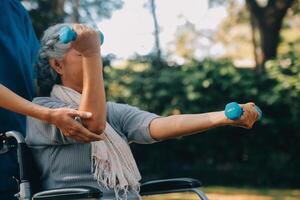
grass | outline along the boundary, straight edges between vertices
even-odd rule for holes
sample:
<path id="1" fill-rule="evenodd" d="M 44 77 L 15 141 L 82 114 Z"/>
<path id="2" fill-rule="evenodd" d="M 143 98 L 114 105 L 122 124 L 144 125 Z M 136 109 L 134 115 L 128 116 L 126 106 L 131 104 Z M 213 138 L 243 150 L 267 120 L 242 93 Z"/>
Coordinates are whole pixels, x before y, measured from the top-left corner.
<path id="1" fill-rule="evenodd" d="M 300 200 L 300 189 L 265 189 L 247 188 L 225 187 L 205 187 L 200 190 L 204 191 L 210 200 Z M 189 193 L 170 193 L 172 194 L 154 195 L 143 197 L 143 200 L 195 200 L 199 199 L 195 194 Z"/>

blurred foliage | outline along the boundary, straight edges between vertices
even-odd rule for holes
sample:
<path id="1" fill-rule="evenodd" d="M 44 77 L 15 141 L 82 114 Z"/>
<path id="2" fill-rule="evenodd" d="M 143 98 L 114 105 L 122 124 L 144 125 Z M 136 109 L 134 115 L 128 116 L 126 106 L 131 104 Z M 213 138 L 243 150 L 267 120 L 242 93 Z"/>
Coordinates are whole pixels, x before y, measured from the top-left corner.
<path id="1" fill-rule="evenodd" d="M 249 13 L 245 12 L 245 7 L 240 4 L 230 4 L 228 18 L 221 27 L 222 31 L 216 36 L 210 36 L 211 43 L 224 42 L 228 54 L 227 59 L 216 60 L 208 59 L 197 61 L 194 55 L 197 49 L 203 50 L 195 41 L 204 32 L 198 33 L 192 24 L 187 23 L 179 28 L 172 53 L 184 59 L 183 66 L 162 59 L 158 60 L 154 53 L 147 56 L 137 57 L 118 65 L 114 65 L 114 56 L 110 55 L 104 58 L 106 91 L 108 100 L 134 105 L 146 110 L 165 116 L 173 114 L 188 113 L 188 114 L 222 110 L 227 102 L 234 101 L 242 103 L 252 101 L 259 105 L 264 113 L 263 121 L 257 123 L 253 129 L 249 130 L 233 127 L 222 127 L 210 130 L 205 133 L 149 145 L 132 145 L 133 150 L 139 166 L 145 179 L 178 177 L 183 176 L 198 178 L 205 184 L 249 185 L 262 186 L 283 186 L 300 187 L 300 160 L 299 155 L 300 131 L 300 69 L 299 6 L 299 0 L 296 0 L 284 21 L 279 49 L 279 57 L 266 63 L 265 73 L 259 74 L 252 69 L 246 69 L 236 68 L 232 62 L 237 58 L 245 58 L 251 54 L 251 33 L 249 23 Z M 65 10 L 63 8 L 70 1 L 62 0 L 44 1 L 29 0 L 33 3 L 30 12 L 38 36 L 49 25 L 68 20 L 72 12 L 72 6 Z M 102 1 L 114 6 L 102 7 L 94 3 L 90 14 L 93 18 L 86 18 L 89 14 L 83 10 L 78 12 L 83 15 L 82 21 L 98 17 L 97 12 L 92 9 L 105 9 L 109 12 L 120 8 L 121 4 L 113 4 L 120 1 Z M 109 13 L 101 17 L 110 17 Z M 79 2 L 96 2 L 96 1 L 83 1 Z"/>
<path id="2" fill-rule="evenodd" d="M 50 26 L 58 23 L 62 23 L 64 20 L 65 15 L 64 6 L 64 2 L 66 1 L 58 0 L 49 1 L 41 0 L 40 1 L 34 0 L 23 1 L 23 3 L 28 6 L 25 7 L 28 9 L 32 22 L 35 32 L 38 38 L 41 38 L 43 31 L 47 29 Z"/>
<path id="3" fill-rule="evenodd" d="M 217 41 L 221 41 L 224 46 L 225 50 L 223 57 L 232 59 L 237 60 L 251 60 L 254 62 L 254 45 L 252 40 L 253 38 L 250 21 L 250 16 L 244 3 L 239 3 L 235 1 L 228 1 L 226 7 L 228 15 L 223 21 L 220 25 L 218 30 L 215 35 Z M 255 63 L 252 63 L 254 67 Z"/>
<path id="4" fill-rule="evenodd" d="M 299 39 L 299 10 L 300 0 L 293 0 L 291 7 L 287 1 L 251 0 L 246 0 L 242 1 L 236 0 L 221 1 L 217 0 L 210 0 L 211 6 L 221 5 L 226 6 L 228 15 L 221 25 L 216 35 L 217 41 L 221 41 L 226 49 L 224 57 L 233 59 L 237 61 L 244 61 L 246 66 L 254 66 L 256 61 L 256 65 L 259 66 L 262 61 L 267 60 L 277 54 L 281 55 L 286 53 L 286 44 L 291 40 L 295 41 Z M 267 24 L 282 24 L 279 15 L 284 15 L 283 24 L 274 29 L 273 25 L 267 28 Z M 282 11 L 274 6 L 275 4 L 283 7 L 288 6 L 287 13 L 280 14 Z M 268 41 L 272 36 L 279 34 L 279 39 L 272 38 L 273 42 Z M 250 9 L 249 5 L 257 5 L 256 9 Z M 248 6 L 245 5 L 248 1 Z"/>
<path id="5" fill-rule="evenodd" d="M 257 123 L 253 129 L 249 130 L 233 127 L 222 127 L 210 130 L 205 133 L 149 145 L 132 145 L 135 156 L 145 179 L 178 177 L 183 176 L 198 178 L 206 184 L 249 185 L 262 186 L 281 186 L 300 187 L 300 160 L 299 155 L 300 131 L 300 58 L 294 54 L 292 45 L 289 53 L 277 59 L 267 62 L 266 74 L 260 75 L 251 69 L 236 69 L 229 60 L 205 60 L 201 62 L 193 60 L 181 66 L 171 66 L 167 63 L 160 62 L 161 67 L 153 66 L 155 65 L 151 57 L 139 57 L 121 65 L 112 67 L 105 66 L 105 75 L 107 95 L 108 100 L 126 103 L 137 106 L 143 109 L 166 116 L 171 114 L 188 113 L 188 114 L 222 110 L 227 102 L 234 101 L 242 103 L 252 101 L 259 105 L 264 113 L 263 121 Z"/>
<path id="6" fill-rule="evenodd" d="M 189 22 L 190 21 L 187 21 L 182 25 L 178 27 L 177 26 L 177 30 L 175 34 L 175 40 L 170 43 L 169 46 L 168 53 L 167 57 L 171 58 L 171 59 L 179 61 L 179 59 L 184 60 L 182 61 L 190 60 L 196 57 L 196 51 L 199 46 L 200 46 L 198 41 L 201 34 L 196 28 L 194 24 Z M 205 48 L 200 47 L 203 49 Z"/>

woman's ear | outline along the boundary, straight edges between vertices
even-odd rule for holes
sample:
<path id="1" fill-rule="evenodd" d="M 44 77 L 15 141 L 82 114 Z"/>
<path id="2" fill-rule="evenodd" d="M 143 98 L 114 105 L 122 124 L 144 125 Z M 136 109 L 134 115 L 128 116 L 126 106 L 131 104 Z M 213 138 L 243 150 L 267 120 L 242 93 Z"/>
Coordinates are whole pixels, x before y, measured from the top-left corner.
<path id="1" fill-rule="evenodd" d="M 50 65 L 58 74 L 62 75 L 62 67 L 61 62 L 56 59 L 52 58 L 50 60 L 49 58 L 49 63 Z"/>

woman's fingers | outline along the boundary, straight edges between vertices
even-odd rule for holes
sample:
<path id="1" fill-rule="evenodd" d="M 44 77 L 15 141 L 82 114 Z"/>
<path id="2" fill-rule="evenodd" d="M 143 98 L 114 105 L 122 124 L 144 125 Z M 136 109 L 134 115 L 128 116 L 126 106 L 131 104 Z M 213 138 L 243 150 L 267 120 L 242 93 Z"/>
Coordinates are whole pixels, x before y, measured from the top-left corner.
<path id="1" fill-rule="evenodd" d="M 244 112 L 240 119 L 239 119 L 235 121 L 237 126 L 238 126 L 249 129 L 253 127 L 254 123 L 258 120 L 258 112 L 256 111 L 255 104 L 251 102 L 250 103 L 242 104 L 240 104 Z"/>
<path id="2" fill-rule="evenodd" d="M 248 102 L 250 103 L 246 103 L 248 104 L 254 107 L 255 107 L 255 103 L 251 102 Z"/>
<path id="3" fill-rule="evenodd" d="M 255 104 L 253 103 L 249 103 L 245 105 L 245 115 L 246 119 L 245 120 L 248 127 L 248 128 L 252 128 L 252 127 L 257 120 L 258 118 L 258 114 L 255 108 Z"/>
<path id="4" fill-rule="evenodd" d="M 82 24 L 75 24 L 74 23 L 73 28 L 77 34 L 77 39 L 71 43 L 71 47 L 78 51 L 79 52 L 84 56 L 99 55 L 100 53 L 100 37 L 98 32 L 89 27 Z"/>
<path id="5" fill-rule="evenodd" d="M 75 33 L 81 33 L 83 29 L 83 25 L 81 24 L 74 24 L 73 26 L 73 30 L 77 32 Z"/>
<path id="6" fill-rule="evenodd" d="M 255 110 L 251 109 L 255 116 L 255 121 L 253 122 L 256 122 L 259 118 L 259 113 L 257 112 L 255 103 L 251 102 L 246 104 L 247 105 L 249 105 L 253 107 L 254 109 Z"/>

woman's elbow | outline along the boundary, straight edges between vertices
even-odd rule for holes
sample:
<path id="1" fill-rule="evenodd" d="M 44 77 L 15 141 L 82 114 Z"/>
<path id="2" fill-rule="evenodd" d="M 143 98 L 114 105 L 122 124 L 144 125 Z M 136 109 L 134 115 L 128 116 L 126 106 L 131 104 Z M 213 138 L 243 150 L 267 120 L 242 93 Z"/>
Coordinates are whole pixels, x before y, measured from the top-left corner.
<path id="1" fill-rule="evenodd" d="M 86 125 L 86 129 L 87 127 L 90 131 L 95 133 L 99 135 L 103 133 L 104 133 L 106 126 L 106 121 L 102 122 L 88 123 Z"/>
<path id="2" fill-rule="evenodd" d="M 106 122 L 102 123 L 99 123 L 97 127 L 96 133 L 100 134 L 104 133 L 106 126 Z"/>
<path id="3" fill-rule="evenodd" d="M 104 132 L 106 128 L 106 120 L 104 123 L 103 122 L 99 128 L 99 130 L 101 133 L 105 133 Z"/>

